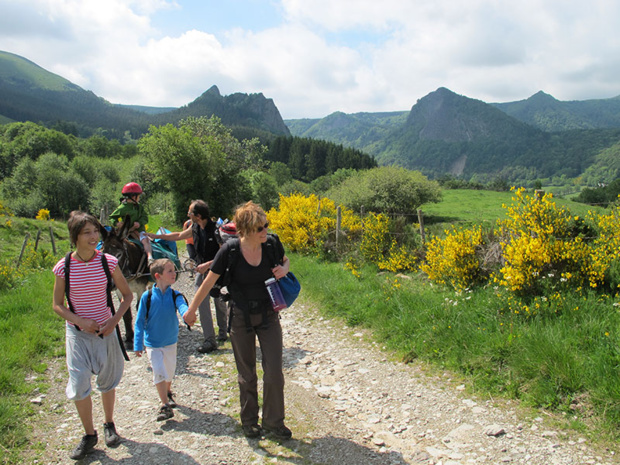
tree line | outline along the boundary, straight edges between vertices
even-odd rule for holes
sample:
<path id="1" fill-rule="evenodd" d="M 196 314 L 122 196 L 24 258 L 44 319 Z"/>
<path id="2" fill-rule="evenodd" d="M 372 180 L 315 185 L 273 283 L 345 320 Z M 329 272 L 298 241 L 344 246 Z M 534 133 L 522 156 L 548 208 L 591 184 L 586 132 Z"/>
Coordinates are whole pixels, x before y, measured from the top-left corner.
<path id="1" fill-rule="evenodd" d="M 223 217 L 229 214 L 237 204 L 250 199 L 259 202 L 267 209 L 277 205 L 279 192 L 308 190 L 310 183 L 326 188 L 334 184 L 326 178 L 344 170 L 363 170 L 377 166 L 373 158 L 357 150 L 345 148 L 329 142 L 289 137 L 277 137 L 265 146 L 258 138 L 238 139 L 231 128 L 224 126 L 218 117 L 189 117 L 174 125 L 152 126 L 139 140 L 125 143 L 99 135 L 83 138 L 30 122 L 0 125 L 0 198 L 19 216 L 34 217 L 41 208 L 47 208 L 53 218 L 64 218 L 73 209 L 80 208 L 97 213 L 102 208 L 113 209 L 118 203 L 122 184 L 131 181 L 139 182 L 145 191 L 144 201 L 151 212 L 168 214 L 170 222 L 184 219 L 188 202 L 196 198 L 203 198 L 211 205 L 214 215 Z"/>

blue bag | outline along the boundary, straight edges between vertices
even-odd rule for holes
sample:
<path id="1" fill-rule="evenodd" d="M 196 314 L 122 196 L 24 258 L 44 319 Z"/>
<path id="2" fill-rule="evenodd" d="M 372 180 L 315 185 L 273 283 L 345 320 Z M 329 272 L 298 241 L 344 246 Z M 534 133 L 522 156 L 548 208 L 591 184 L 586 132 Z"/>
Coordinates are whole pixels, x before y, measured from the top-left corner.
<path id="1" fill-rule="evenodd" d="M 292 272 L 290 272 L 285 276 L 278 280 L 278 282 L 284 298 L 288 308 L 292 305 L 300 293 L 301 287 L 300 283 Z"/>

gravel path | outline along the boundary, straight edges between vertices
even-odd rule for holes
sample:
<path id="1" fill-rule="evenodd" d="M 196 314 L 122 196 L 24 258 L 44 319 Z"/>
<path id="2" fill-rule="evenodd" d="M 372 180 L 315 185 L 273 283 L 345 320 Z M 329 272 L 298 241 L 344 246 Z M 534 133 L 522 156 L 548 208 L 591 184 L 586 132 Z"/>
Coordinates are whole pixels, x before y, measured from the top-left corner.
<path id="1" fill-rule="evenodd" d="M 202 340 L 200 328 L 190 332 L 184 327 L 180 329 L 177 375 L 173 384 L 179 405 L 174 418 L 162 424 L 155 421 L 158 400 L 146 359 L 132 356 L 117 392 L 116 424 L 123 441 L 116 449 L 108 449 L 103 442 L 103 428 L 98 426 L 100 437 L 96 451 L 81 462 L 93 464 L 264 464 L 269 463 L 300 464 L 433 464 L 437 465 L 514 463 L 538 465 L 563 464 L 620 464 L 614 450 L 593 447 L 584 437 L 552 428 L 553 416 L 523 409 L 515 402 L 486 400 L 472 397 L 461 383 L 448 373 L 436 373 L 417 363 L 407 365 L 390 359 L 363 330 L 345 327 L 340 321 L 322 319 L 312 305 L 301 301 L 282 313 L 287 413 L 287 425 L 293 430 L 293 439 L 281 442 L 269 439 L 249 440 L 242 435 L 238 420 L 238 400 L 234 362 L 230 342 L 224 343 L 216 353 L 204 355 L 194 351 Z M 46 394 L 32 400 L 39 412 L 32 424 L 37 445 L 27 456 L 26 463 L 75 463 L 67 457 L 83 433 L 73 404 L 66 401 L 64 390 L 67 376 L 63 358 L 52 362 L 46 375 L 52 387 Z M 183 274 L 175 287 L 190 298 L 193 294 L 188 274 Z M 102 422 L 100 398 L 94 398 L 96 425 Z"/>

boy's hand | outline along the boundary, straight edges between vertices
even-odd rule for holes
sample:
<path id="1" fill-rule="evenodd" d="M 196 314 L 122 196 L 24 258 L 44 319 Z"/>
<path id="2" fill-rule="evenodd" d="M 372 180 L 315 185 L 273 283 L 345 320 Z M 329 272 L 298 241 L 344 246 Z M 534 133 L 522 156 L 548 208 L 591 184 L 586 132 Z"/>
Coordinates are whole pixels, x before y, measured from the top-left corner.
<path id="1" fill-rule="evenodd" d="M 141 357 L 143 352 L 144 351 L 140 350 L 138 351 L 134 351 L 134 353 L 137 357 Z"/>
<path id="2" fill-rule="evenodd" d="M 184 320 L 190 327 L 194 325 L 196 321 L 196 311 L 189 310 L 184 314 L 183 318 Z"/>

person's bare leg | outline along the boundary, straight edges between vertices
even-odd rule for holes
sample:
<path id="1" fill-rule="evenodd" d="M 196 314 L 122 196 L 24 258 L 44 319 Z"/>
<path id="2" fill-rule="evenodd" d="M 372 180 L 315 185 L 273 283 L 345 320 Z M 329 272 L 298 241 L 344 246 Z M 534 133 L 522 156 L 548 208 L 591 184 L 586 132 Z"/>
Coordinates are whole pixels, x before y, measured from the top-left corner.
<path id="1" fill-rule="evenodd" d="M 93 421 L 92 408 L 92 401 L 90 395 L 85 398 L 79 401 L 75 401 L 75 405 L 86 434 L 91 435 L 95 435 L 95 430 Z"/>

